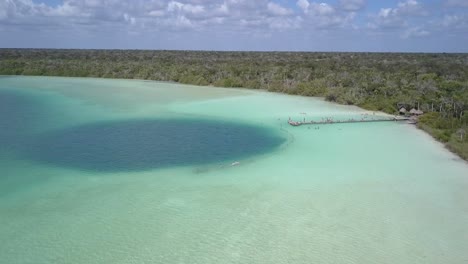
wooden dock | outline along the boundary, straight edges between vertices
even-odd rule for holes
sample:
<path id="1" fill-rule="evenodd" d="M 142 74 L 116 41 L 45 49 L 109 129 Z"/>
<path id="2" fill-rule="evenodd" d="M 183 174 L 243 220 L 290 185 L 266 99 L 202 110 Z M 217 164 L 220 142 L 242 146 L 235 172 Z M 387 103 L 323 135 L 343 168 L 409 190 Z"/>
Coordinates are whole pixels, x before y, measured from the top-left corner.
<path id="1" fill-rule="evenodd" d="M 337 124 L 358 123 L 362 123 L 383 122 L 391 122 L 408 121 L 412 121 L 412 119 L 405 117 L 396 117 L 394 118 L 390 118 L 368 119 L 362 119 L 358 120 L 354 119 L 342 120 L 336 120 L 328 119 L 325 121 L 298 121 L 288 120 L 288 124 L 292 126 L 311 125 L 316 125 Z"/>

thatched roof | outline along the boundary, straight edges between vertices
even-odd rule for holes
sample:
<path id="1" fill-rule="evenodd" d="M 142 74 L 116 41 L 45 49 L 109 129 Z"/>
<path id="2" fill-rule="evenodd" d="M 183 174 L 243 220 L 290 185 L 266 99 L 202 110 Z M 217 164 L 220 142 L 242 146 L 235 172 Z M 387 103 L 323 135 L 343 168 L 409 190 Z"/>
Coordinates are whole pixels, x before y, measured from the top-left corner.
<path id="1" fill-rule="evenodd" d="M 399 112 L 401 113 L 405 113 L 408 111 L 403 107 L 401 108 L 400 108 Z"/>
<path id="2" fill-rule="evenodd" d="M 409 113 L 413 115 L 422 115 L 424 112 L 420 110 L 416 110 L 415 108 L 412 108 Z"/>

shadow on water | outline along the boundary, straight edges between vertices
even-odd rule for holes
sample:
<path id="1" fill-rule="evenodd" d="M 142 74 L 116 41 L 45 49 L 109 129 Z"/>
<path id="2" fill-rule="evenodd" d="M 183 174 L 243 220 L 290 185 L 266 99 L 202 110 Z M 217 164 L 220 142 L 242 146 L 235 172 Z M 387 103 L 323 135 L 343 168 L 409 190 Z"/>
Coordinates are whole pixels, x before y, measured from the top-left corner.
<path id="1" fill-rule="evenodd" d="M 95 123 L 47 133 L 33 138 L 34 139 L 23 147 L 22 152 L 27 158 L 44 163 L 77 169 L 107 172 L 130 171 L 138 171 L 166 167 L 184 165 L 206 164 L 225 161 L 230 162 L 243 158 L 259 154 L 267 153 L 281 145 L 285 139 L 265 128 L 235 123 L 187 119 L 189 120 L 131 120 Z"/>

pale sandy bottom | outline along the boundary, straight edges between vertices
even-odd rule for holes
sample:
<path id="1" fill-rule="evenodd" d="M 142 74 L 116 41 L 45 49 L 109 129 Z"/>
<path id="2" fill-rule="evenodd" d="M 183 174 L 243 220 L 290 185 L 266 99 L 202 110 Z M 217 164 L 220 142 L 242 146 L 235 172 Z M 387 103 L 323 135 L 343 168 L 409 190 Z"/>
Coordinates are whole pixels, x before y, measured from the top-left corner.
<path id="1" fill-rule="evenodd" d="M 335 125 L 312 127 L 291 127 L 286 124 L 287 118 L 360 117 L 365 112 L 357 108 L 330 104 L 321 100 L 246 90 L 197 87 L 152 82 L 90 79 L 22 77 L 0 79 L 0 88 L 26 88 L 51 94 L 50 108 L 62 109 L 49 119 L 51 129 L 101 120 L 168 117 L 200 117 L 217 120 L 224 119 L 260 125 L 277 131 L 289 140 L 274 152 L 240 161 L 240 165 L 232 167 L 215 165 L 179 167 L 140 172 L 96 173 L 50 166 L 20 159 L 13 154 L 0 156 L 1 191 L 0 204 L 0 263 L 202 263 L 461 263 L 468 262 L 468 166 L 427 135 L 408 124 L 383 123 Z"/>

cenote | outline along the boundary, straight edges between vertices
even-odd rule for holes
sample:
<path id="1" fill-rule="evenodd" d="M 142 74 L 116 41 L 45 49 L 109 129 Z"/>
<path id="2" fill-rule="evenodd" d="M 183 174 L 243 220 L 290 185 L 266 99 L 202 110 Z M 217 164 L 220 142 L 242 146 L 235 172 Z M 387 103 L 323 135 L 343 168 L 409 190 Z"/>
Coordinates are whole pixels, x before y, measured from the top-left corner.
<path id="1" fill-rule="evenodd" d="M 196 119 L 162 120 L 129 120 L 97 123 L 89 124 L 43 134 L 33 139 L 23 151 L 28 158 L 49 164 L 86 170 L 115 172 L 120 171 L 134 171 L 182 165 L 206 164 L 220 162 L 230 162 L 250 156 L 265 153 L 274 149 L 283 143 L 284 139 L 261 127 L 235 123 Z"/>

